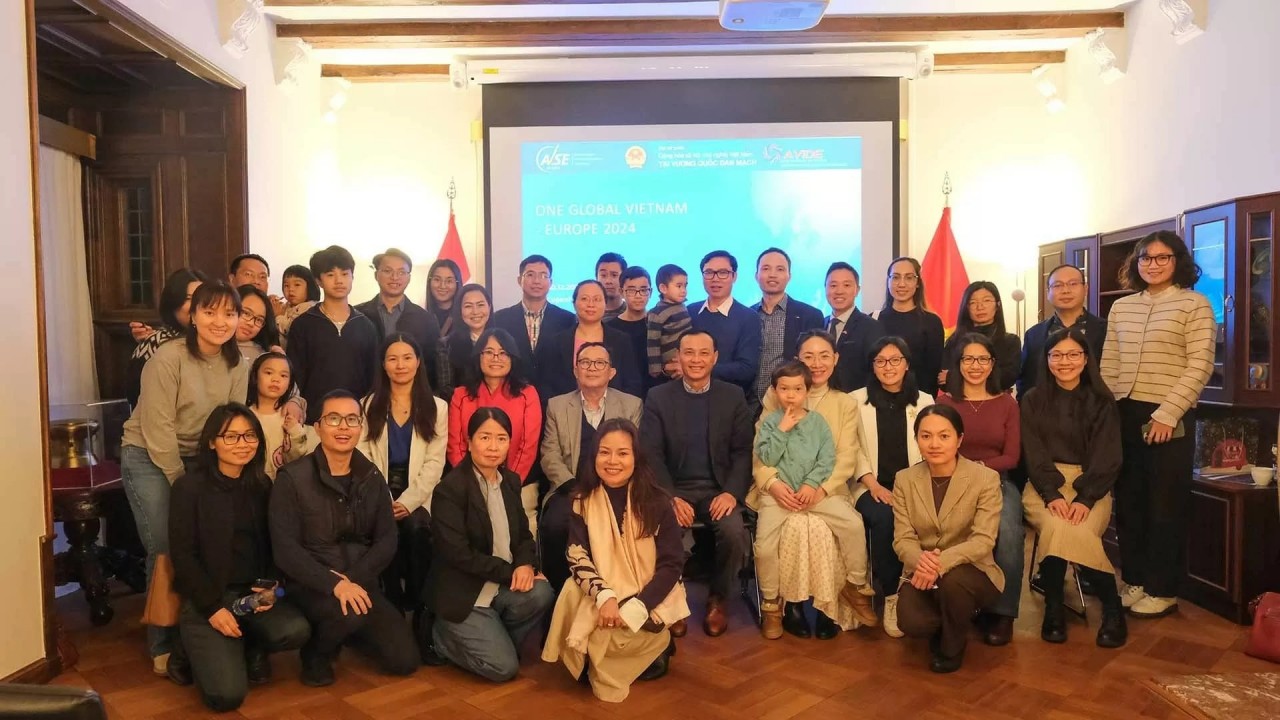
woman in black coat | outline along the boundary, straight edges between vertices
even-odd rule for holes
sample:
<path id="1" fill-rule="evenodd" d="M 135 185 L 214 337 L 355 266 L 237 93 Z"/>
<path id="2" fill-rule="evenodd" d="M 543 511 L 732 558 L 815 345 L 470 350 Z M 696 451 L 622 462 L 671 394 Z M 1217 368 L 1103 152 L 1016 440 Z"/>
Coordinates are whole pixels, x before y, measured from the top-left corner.
<path id="1" fill-rule="evenodd" d="M 508 455 L 512 427 L 510 418 L 498 407 L 481 407 L 473 414 L 467 426 L 468 454 L 436 487 L 432 500 L 434 556 L 429 584 L 429 602 L 437 618 L 432 629 L 435 652 L 459 667 L 498 683 L 513 679 L 519 671 L 518 647 L 528 633 L 540 624 L 555 599 L 547 579 L 535 570 L 536 548 L 521 502 L 519 476 L 503 467 Z"/>
<path id="2" fill-rule="evenodd" d="M 277 581 L 270 547 L 267 510 L 271 485 L 266 475 L 261 425 L 245 405 L 231 403 L 217 407 L 206 421 L 200 439 L 200 466 L 179 479 L 173 485 L 168 528 L 175 589 L 182 599 L 178 626 L 188 662 L 172 658 L 168 666 L 169 677 L 182 686 L 194 680 L 207 707 L 221 713 L 239 708 L 251 683 L 259 684 L 271 679 L 268 653 L 299 648 L 307 641 L 311 630 L 304 616 L 284 598 L 243 616 L 232 613 L 232 605 L 242 597 L 273 588 Z"/>

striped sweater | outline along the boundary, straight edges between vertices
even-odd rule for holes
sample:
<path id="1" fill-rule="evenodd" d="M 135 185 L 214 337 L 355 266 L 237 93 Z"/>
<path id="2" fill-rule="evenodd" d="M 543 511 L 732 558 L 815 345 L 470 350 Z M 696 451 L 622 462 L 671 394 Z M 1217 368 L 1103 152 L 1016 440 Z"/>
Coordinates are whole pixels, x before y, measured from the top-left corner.
<path id="1" fill-rule="evenodd" d="M 664 377 L 664 365 L 676 356 L 680 336 L 692 327 L 691 318 L 684 303 L 672 303 L 662 300 L 650 311 L 647 318 L 647 340 L 648 372 L 651 377 L 658 378 Z"/>
<path id="2" fill-rule="evenodd" d="M 1195 405 L 1214 369 L 1215 345 L 1218 330 L 1210 304 L 1203 294 L 1176 286 L 1154 295 L 1144 292 L 1118 299 L 1110 310 L 1100 369 L 1102 377 L 1117 399 L 1129 398 L 1160 405 L 1151 417 L 1160 423 L 1175 426 L 1186 412 Z"/>

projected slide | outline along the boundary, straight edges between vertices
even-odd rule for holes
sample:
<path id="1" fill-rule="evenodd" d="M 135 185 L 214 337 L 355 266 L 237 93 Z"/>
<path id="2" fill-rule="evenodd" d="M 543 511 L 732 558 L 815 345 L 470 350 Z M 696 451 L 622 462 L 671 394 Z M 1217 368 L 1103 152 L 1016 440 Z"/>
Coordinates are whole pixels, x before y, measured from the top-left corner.
<path id="1" fill-rule="evenodd" d="M 740 268 L 735 298 L 749 305 L 760 299 L 754 276 L 756 254 L 770 246 L 782 247 L 792 256 L 792 296 L 825 308 L 822 286 L 826 266 L 839 259 L 861 266 L 863 238 L 863 137 L 842 137 L 776 137 L 540 142 L 520 142 L 520 226 L 522 254 L 542 253 L 553 260 L 556 285 L 550 300 L 569 309 L 572 284 L 594 275 L 594 261 L 602 252 L 615 251 L 654 274 L 662 263 L 677 263 L 690 273 L 689 302 L 704 298 L 697 266 L 702 255 L 713 249 L 728 249 L 738 257 Z"/>

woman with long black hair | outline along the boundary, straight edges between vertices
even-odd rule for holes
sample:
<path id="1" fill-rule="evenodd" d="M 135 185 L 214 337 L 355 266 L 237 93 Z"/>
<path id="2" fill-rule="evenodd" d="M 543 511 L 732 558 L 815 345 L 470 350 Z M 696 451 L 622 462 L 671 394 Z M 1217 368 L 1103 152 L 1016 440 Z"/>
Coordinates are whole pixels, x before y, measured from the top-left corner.
<path id="1" fill-rule="evenodd" d="M 884 304 L 877 317 L 883 328 L 885 335 L 903 338 L 910 350 L 916 383 L 920 390 L 932 396 L 936 395 L 938 387 L 937 376 L 942 367 L 944 332 L 941 319 L 927 308 L 920 263 L 912 257 L 900 257 L 891 262 L 886 273 L 886 292 Z"/>
<path id="2" fill-rule="evenodd" d="M 274 309 L 269 297 L 255 286 L 247 284 L 236 288 L 241 300 L 241 321 L 237 330 L 237 343 L 246 360 L 251 363 L 264 353 L 272 351 L 282 352 Z"/>
<path id="3" fill-rule="evenodd" d="M 191 297 L 197 287 L 209 279 L 203 272 L 189 268 L 180 268 L 169 275 L 159 297 L 158 310 L 162 325 L 153 331 L 140 323 L 131 324 L 134 335 L 138 340 L 126 370 L 126 395 L 130 408 L 136 407 L 141 389 L 141 379 L 144 366 L 161 345 L 173 340 L 185 337 L 190 321 Z"/>
<path id="4" fill-rule="evenodd" d="M 954 355 L 962 350 L 957 346 L 964 337 L 972 333 L 981 334 L 991 341 L 996 364 L 994 374 L 1001 390 L 1006 391 L 1013 387 L 1021 371 L 1021 344 L 1017 335 L 1007 332 L 1000 293 L 996 285 L 988 281 L 977 281 L 969 284 L 961 298 L 954 331 L 944 348 L 944 367 L 938 379 L 939 387 L 947 384 L 947 370 L 954 362 Z"/>

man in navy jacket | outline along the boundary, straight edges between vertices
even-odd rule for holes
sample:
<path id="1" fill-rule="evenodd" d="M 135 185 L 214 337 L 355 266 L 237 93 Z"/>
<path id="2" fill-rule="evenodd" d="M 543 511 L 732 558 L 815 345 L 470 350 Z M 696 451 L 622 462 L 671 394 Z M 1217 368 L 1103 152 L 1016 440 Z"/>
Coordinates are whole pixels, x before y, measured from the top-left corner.
<path id="1" fill-rule="evenodd" d="M 756 312 L 732 298 L 732 290 L 737 278 L 738 261 L 727 251 L 717 250 L 705 255 L 700 265 L 704 288 L 708 295 L 707 300 L 695 303 L 689 307 L 693 328 L 707 332 L 715 339 L 720 357 L 713 370 L 714 378 L 742 387 L 749 406 L 754 408 L 759 402 L 754 388 L 759 368 L 762 342 L 760 319 Z"/>
<path id="2" fill-rule="evenodd" d="M 769 386 L 772 371 L 782 363 L 796 358 L 798 338 L 804 331 L 823 328 L 823 315 L 821 310 L 788 296 L 787 288 L 791 279 L 791 259 L 785 251 L 774 246 L 763 251 L 757 258 L 756 280 L 762 292 L 762 300 L 751 307 L 760 317 L 762 336 L 762 351 L 754 387 L 756 397 L 761 402 Z"/>

